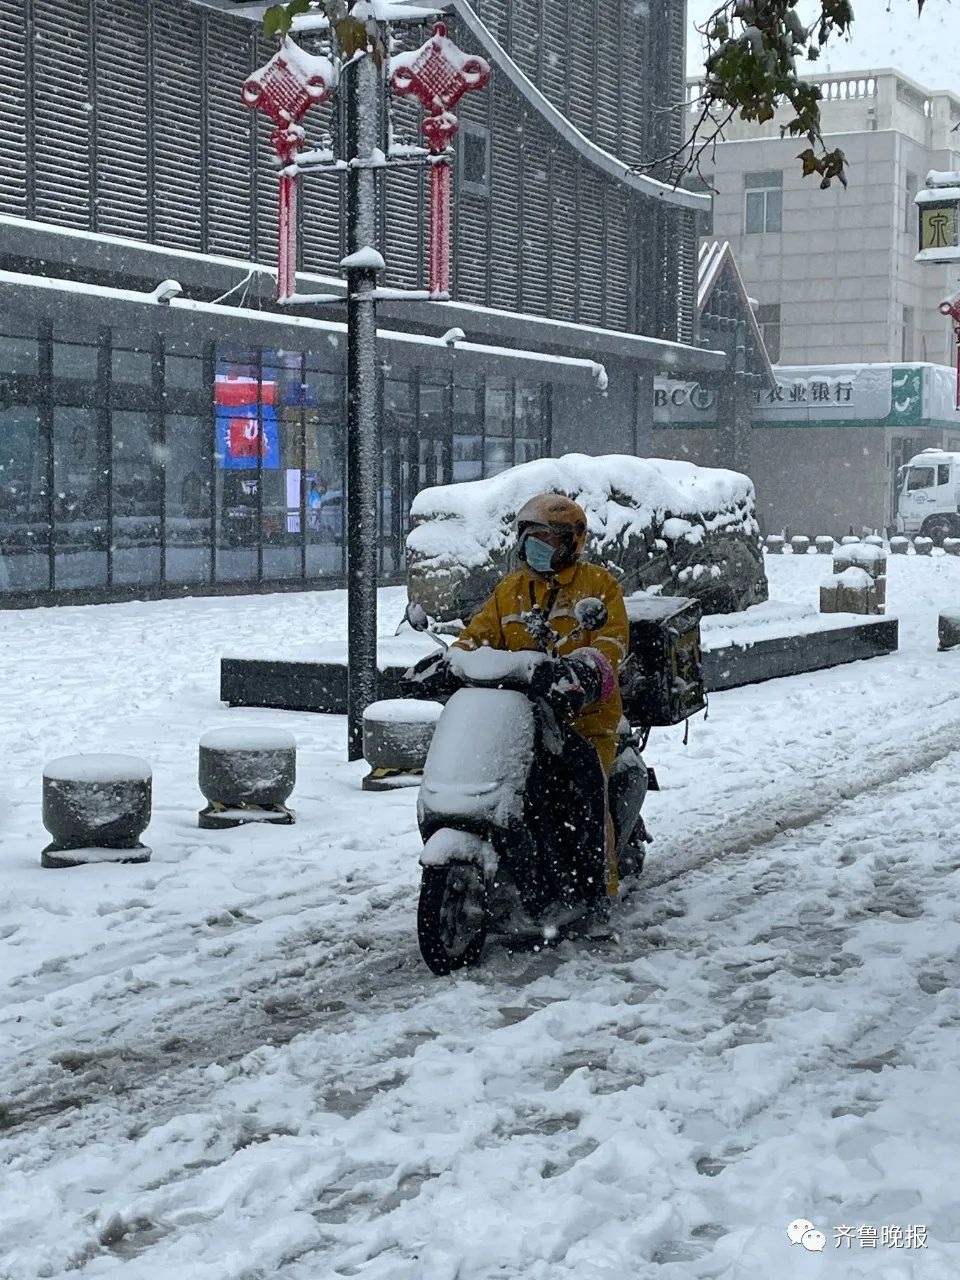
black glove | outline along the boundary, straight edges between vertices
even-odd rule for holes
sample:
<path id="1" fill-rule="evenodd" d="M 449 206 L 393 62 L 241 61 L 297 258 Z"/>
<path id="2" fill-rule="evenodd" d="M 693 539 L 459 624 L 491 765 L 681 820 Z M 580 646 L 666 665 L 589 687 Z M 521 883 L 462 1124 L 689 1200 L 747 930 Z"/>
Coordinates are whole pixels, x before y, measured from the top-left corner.
<path id="1" fill-rule="evenodd" d="M 575 717 L 590 701 L 594 700 L 593 685 L 599 683 L 591 664 L 565 658 L 551 658 L 537 665 L 530 682 L 530 689 L 534 696 L 541 697 L 548 701 L 556 713 L 565 717 Z"/>
<path id="2" fill-rule="evenodd" d="M 449 670 L 446 651 L 437 651 L 426 655 L 404 672 L 403 681 L 416 686 L 419 692 L 431 695 L 435 695 L 451 691 L 456 685 Z"/>

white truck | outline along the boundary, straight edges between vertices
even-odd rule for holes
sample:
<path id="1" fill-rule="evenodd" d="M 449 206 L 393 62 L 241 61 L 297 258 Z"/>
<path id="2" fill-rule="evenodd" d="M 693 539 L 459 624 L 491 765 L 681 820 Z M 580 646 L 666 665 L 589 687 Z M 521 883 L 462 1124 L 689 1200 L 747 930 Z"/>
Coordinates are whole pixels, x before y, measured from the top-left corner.
<path id="1" fill-rule="evenodd" d="M 897 473 L 897 529 L 899 533 L 929 537 L 939 546 L 947 538 L 960 537 L 960 454 L 932 448 L 913 456 Z"/>

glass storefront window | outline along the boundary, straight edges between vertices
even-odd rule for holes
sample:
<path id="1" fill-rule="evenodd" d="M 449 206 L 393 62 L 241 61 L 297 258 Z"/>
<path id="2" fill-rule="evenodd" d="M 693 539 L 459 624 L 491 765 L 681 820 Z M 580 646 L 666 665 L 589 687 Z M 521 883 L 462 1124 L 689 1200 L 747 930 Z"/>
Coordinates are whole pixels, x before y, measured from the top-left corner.
<path id="1" fill-rule="evenodd" d="M 114 346 L 111 356 L 112 372 L 112 381 L 148 387 L 152 384 L 152 356 L 150 352 L 120 349 Z"/>
<path id="2" fill-rule="evenodd" d="M 467 481 L 481 478 L 483 474 L 483 410 L 484 400 L 482 391 L 479 387 L 455 385 L 453 391 L 453 447 L 452 451 L 453 481 Z"/>
<path id="3" fill-rule="evenodd" d="M 160 441 L 156 438 L 150 414 L 114 411 L 111 415 L 112 439 L 111 483 L 112 487 L 112 577 L 115 585 L 152 585 L 160 582 L 160 527 L 162 478 Z"/>
<path id="4" fill-rule="evenodd" d="M 513 465 L 513 379 L 490 378 L 486 381 L 484 424 L 485 431 L 484 450 L 484 476 L 493 476 Z"/>
<path id="5" fill-rule="evenodd" d="M 259 512 L 260 506 L 258 456 L 262 456 L 264 468 L 278 466 L 279 450 L 275 413 L 261 392 L 259 379 L 260 365 L 256 353 L 237 353 L 233 358 L 218 362 L 214 395 L 216 409 L 215 576 L 217 581 L 258 581 Z"/>
<path id="6" fill-rule="evenodd" d="M 416 420 L 416 388 L 413 382 L 393 377 L 384 379 L 383 387 L 384 409 L 384 426 L 386 431 L 392 434 L 404 431 Z"/>
<path id="7" fill-rule="evenodd" d="M 431 434 L 438 435 L 444 432 L 446 424 L 447 406 L 450 393 L 449 377 L 442 375 L 436 376 L 424 374 L 419 381 L 419 410 L 421 429 Z"/>
<path id="8" fill-rule="evenodd" d="M 53 343 L 53 376 L 59 378 L 78 379 L 96 384 L 98 373 L 98 347 L 94 344 L 59 342 Z"/>
<path id="9" fill-rule="evenodd" d="M 513 464 L 511 439 L 490 436 L 485 439 L 484 446 L 484 477 L 490 477 L 510 468 Z"/>
<path id="10" fill-rule="evenodd" d="M 204 381 L 203 358 L 172 354 L 168 352 L 165 358 L 165 385 L 170 387 L 192 389 L 197 389 L 203 387 Z"/>
<path id="11" fill-rule="evenodd" d="M 418 422 L 419 452 L 415 491 L 411 495 L 411 501 L 421 489 L 445 483 L 443 440 L 448 436 L 450 428 L 448 418 L 451 399 L 450 379 L 447 374 L 422 373 L 419 385 L 419 418 Z M 408 511 L 405 516 L 408 525 Z"/>
<path id="12" fill-rule="evenodd" d="M 0 412 L 0 592 L 93 589 L 264 582 L 343 577 L 346 540 L 344 478 L 346 398 L 341 339 L 320 341 L 315 352 L 246 349 L 219 344 L 211 368 L 211 344 L 186 338 L 163 340 L 164 413 L 154 397 L 154 343 L 120 327 L 104 331 L 0 317 L 0 383 L 23 400 L 38 384 L 16 381 L 17 376 L 37 377 L 45 367 L 46 341 L 53 340 L 55 407 L 16 407 Z M 402 573 L 411 502 L 424 487 L 483 478 L 542 455 L 549 432 L 549 398 L 545 384 L 425 361 L 419 368 L 413 351 L 385 367 L 382 457 L 381 564 L 385 574 Z"/>
<path id="13" fill-rule="evenodd" d="M 512 436 L 514 412 L 513 403 L 513 384 L 511 379 L 495 378 L 488 378 L 485 387 L 485 433 L 489 436 Z"/>
<path id="14" fill-rule="evenodd" d="M 165 550 L 165 579 L 175 583 L 208 582 L 211 575 L 211 486 L 213 443 L 210 419 L 170 414 L 164 417 Z"/>
<path id="15" fill-rule="evenodd" d="M 455 434 L 453 438 L 453 482 L 475 480 L 483 477 L 483 441 L 481 436 Z"/>
<path id="16" fill-rule="evenodd" d="M 381 571 L 386 574 L 398 572 L 403 562 L 403 546 L 407 525 L 409 506 L 417 487 L 419 464 L 417 452 L 418 420 L 418 398 L 416 382 L 402 375 L 408 371 L 393 367 L 393 376 L 384 379 L 384 417 L 383 460 L 381 470 Z"/>
<path id="17" fill-rule="evenodd" d="M 545 432 L 544 392 L 542 384 L 528 382 L 518 379 L 515 385 L 515 420 L 514 465 L 540 458 Z"/>
<path id="18" fill-rule="evenodd" d="M 263 577 L 268 580 L 298 578 L 302 576 L 302 555 L 299 528 L 291 529 L 291 515 L 300 516 L 299 492 L 303 453 L 301 357 L 299 353 L 270 353 L 271 364 L 264 364 L 262 372 L 262 400 L 265 421 L 272 409 L 276 424 L 277 446 L 274 457 L 264 456 L 262 470 L 263 497 L 261 507 L 261 525 Z"/>
<path id="19" fill-rule="evenodd" d="M 345 516 L 344 475 L 345 405 L 345 383 L 339 374 L 312 372 L 308 368 L 304 393 L 305 402 L 303 416 L 305 447 L 305 469 L 302 479 L 303 500 L 306 513 L 306 570 L 308 578 L 324 576 L 339 576 L 344 572 Z"/>
<path id="20" fill-rule="evenodd" d="M 59 590 L 107 586 L 108 578 L 108 513 L 107 490 L 110 477 L 110 462 L 100 418 L 96 411 L 74 407 L 56 406 L 53 413 L 54 479 L 53 483 L 54 533 L 54 586 Z"/>
<path id="21" fill-rule="evenodd" d="M 537 459 L 541 457 L 541 445 L 539 439 L 531 438 L 523 439 L 518 437 L 514 443 L 514 466 Z"/>
<path id="22" fill-rule="evenodd" d="M 39 369 L 38 325 L 36 321 L 26 322 L 18 321 L 7 315 L 0 315 L 0 374 L 27 376 L 38 376 Z"/>
<path id="23" fill-rule="evenodd" d="M 31 406 L 16 406 L 0 412 L 0 593 L 26 592 L 49 589 L 49 518 L 47 474 L 47 453 L 37 410 Z"/>
<path id="24" fill-rule="evenodd" d="M 333 374 L 343 376 L 341 372 L 346 349 L 345 335 L 334 332 L 328 332 L 323 339 L 318 339 L 317 349 L 306 352 L 306 367 L 310 384 L 314 382 L 317 374 Z"/>

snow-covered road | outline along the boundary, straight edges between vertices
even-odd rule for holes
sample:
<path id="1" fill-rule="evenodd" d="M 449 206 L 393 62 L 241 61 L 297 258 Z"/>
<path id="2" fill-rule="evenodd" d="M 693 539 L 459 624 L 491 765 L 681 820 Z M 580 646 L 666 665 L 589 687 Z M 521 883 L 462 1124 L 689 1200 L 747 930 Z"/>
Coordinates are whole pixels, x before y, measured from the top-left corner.
<path id="1" fill-rule="evenodd" d="M 748 1280 L 825 1274 L 932 1280 L 960 1273 L 957 1028 L 960 1023 L 960 851 L 953 797 L 960 758 L 960 656 L 936 653 L 936 609 L 960 598 L 960 560 L 890 558 L 888 607 L 901 618 L 901 653 L 887 658 L 713 696 L 707 722 L 653 734 L 648 753 L 665 789 L 650 798 L 649 822 L 657 837 L 642 884 L 620 910 L 621 945 L 510 955 L 491 945 L 483 969 L 438 981 L 419 962 L 414 929 L 418 850 L 412 791 L 373 796 L 358 790 L 364 766 L 344 764 L 342 719 L 226 709 L 217 700 L 217 658 L 222 649 L 342 635 L 346 602 L 340 593 L 47 610 L 0 615 L 8 678 L 2 716 L 7 765 L 0 808 L 0 971 L 6 995 L 0 1019 L 0 1278 L 113 1275 L 154 1280 L 324 1280 L 332 1275 L 397 1280 L 721 1277 Z M 144 755 L 155 767 L 151 864 L 41 871 L 40 773 L 44 760 L 69 751 L 110 749 Z M 204 729 L 238 722 L 293 726 L 299 743 L 295 828 L 197 831 L 196 742 Z M 768 560 L 775 597 L 811 601 L 828 562 L 813 556 Z M 786 1224 L 807 1217 L 827 1238 L 822 1257 L 788 1242 Z M 383 631 L 392 631 L 401 608 L 399 592 L 382 593 Z M 834 1245 L 839 1225 L 853 1227 L 853 1242 Z"/>

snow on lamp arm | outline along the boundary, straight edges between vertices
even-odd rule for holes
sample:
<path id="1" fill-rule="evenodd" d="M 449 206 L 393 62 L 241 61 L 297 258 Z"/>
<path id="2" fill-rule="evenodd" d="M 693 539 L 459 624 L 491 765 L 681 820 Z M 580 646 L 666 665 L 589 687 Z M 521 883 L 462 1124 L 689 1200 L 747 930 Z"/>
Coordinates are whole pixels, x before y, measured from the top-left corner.
<path id="1" fill-rule="evenodd" d="M 333 63 L 327 58 L 308 53 L 286 37 L 280 48 L 267 63 L 248 78 L 242 89 L 242 100 L 249 108 L 263 110 L 277 125 L 270 138 L 283 169 L 279 180 L 278 209 L 279 240 L 278 247 L 278 300 L 283 301 L 295 294 L 297 227 L 297 177 L 292 168 L 305 136 L 300 120 L 310 107 L 328 101 L 336 84 L 336 74 Z"/>
<path id="2" fill-rule="evenodd" d="M 392 57 L 390 65 L 392 90 L 400 96 L 415 95 L 429 113 L 420 126 L 432 158 L 430 181 L 430 225 L 428 287 L 431 297 L 443 298 L 449 295 L 450 191 L 450 146 L 460 124 L 451 109 L 466 92 L 484 87 L 490 79 L 491 71 L 488 63 L 478 56 L 464 53 L 448 38 L 445 23 L 437 22 L 431 37 L 420 49 Z"/>

